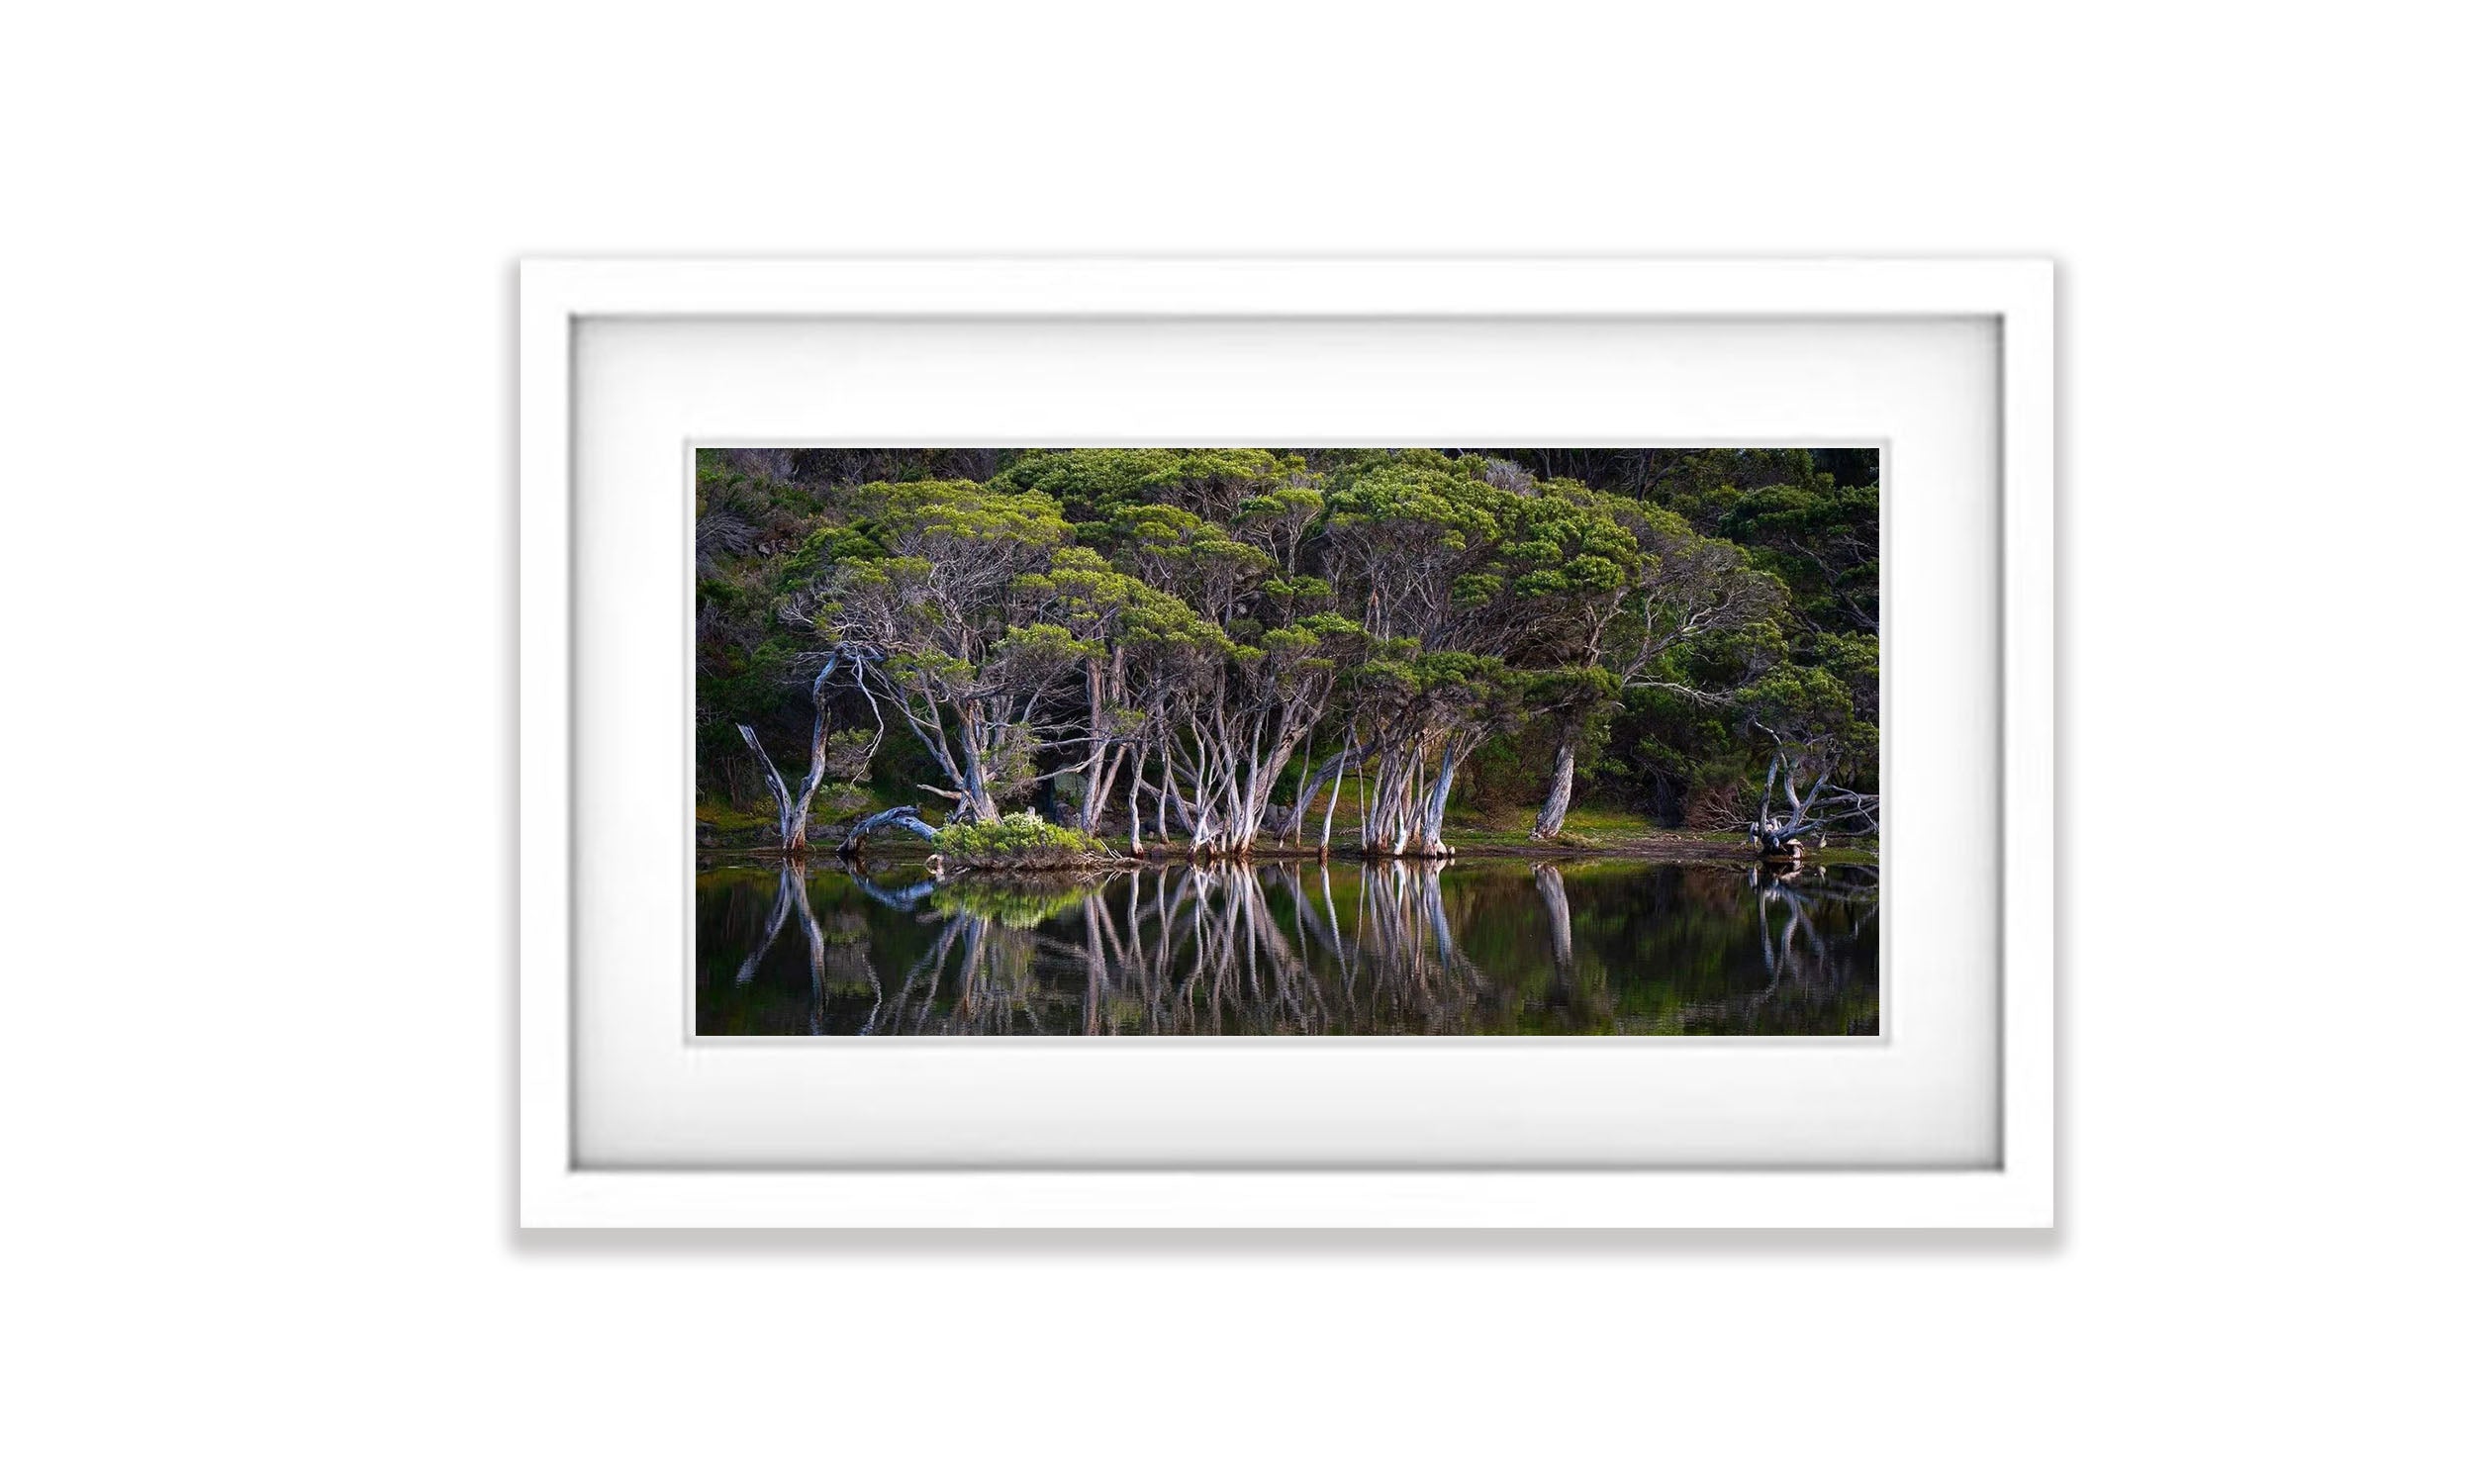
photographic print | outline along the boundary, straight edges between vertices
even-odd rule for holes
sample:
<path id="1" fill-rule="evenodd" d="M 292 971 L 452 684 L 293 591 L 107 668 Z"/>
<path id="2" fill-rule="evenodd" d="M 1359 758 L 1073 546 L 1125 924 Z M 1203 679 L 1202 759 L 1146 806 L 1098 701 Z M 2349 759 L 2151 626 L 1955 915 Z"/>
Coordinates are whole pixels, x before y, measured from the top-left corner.
<path id="1" fill-rule="evenodd" d="M 1870 448 L 1084 448 L 1024 449 L 706 448 L 695 459 L 695 1024 L 699 1035 L 1611 1035 L 1870 1036 L 1879 1033 L 1879 450 Z"/>

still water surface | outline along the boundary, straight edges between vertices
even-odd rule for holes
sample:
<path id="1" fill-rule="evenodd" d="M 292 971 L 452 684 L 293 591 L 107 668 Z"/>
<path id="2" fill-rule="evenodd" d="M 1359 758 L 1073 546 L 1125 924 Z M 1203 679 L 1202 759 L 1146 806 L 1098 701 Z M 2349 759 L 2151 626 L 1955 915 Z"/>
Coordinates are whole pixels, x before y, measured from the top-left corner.
<path id="1" fill-rule="evenodd" d="M 939 881 L 902 865 L 861 876 L 836 868 L 736 867 L 700 873 L 697 883 L 697 1026 L 699 1035 L 1411 1035 L 1576 1034 L 1872 1035 L 1879 1028 L 1877 877 L 1865 867 L 1808 868 L 1785 878 L 1758 868 L 1614 860 L 1563 863 L 1464 858 L 1446 866 L 1306 862 L 1215 867 L 1162 866 L 1087 878 L 963 876 Z"/>

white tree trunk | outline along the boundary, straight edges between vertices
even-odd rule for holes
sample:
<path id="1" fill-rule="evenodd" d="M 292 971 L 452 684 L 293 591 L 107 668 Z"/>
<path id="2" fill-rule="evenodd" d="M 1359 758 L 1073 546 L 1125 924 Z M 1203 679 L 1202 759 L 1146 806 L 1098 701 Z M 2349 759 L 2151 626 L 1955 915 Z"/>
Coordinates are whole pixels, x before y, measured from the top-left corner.
<path id="1" fill-rule="evenodd" d="M 1343 789 L 1348 752 L 1344 750 L 1340 759 L 1340 771 L 1331 782 L 1331 793 L 1326 802 L 1318 850 L 1321 856 L 1328 857 L 1334 814 Z M 1350 747 L 1354 749 L 1354 733 Z"/>
<path id="2" fill-rule="evenodd" d="M 837 855 L 846 858 L 859 854 L 867 835 L 881 828 L 897 828 L 908 830 L 933 843 L 938 832 L 920 817 L 915 806 L 905 804 L 871 815 L 853 825 L 837 850 Z"/>
<path id="3" fill-rule="evenodd" d="M 1457 738 L 1445 743 L 1432 784 L 1428 790 L 1413 842 L 1417 854 L 1432 857 L 1448 854 L 1443 841 L 1444 817 L 1449 795 L 1455 780 L 1460 754 Z"/>
<path id="4" fill-rule="evenodd" d="M 1760 806 L 1748 826 L 1748 837 L 1765 859 L 1800 859 L 1810 838 L 1817 849 L 1827 822 L 1814 808 L 1821 802 L 1832 769 L 1824 766 L 1810 787 L 1799 795 L 1791 763 L 1781 771 L 1782 757 L 1773 755 L 1765 782 Z M 1791 811 L 1782 817 L 1769 812 L 1769 804 L 1773 786 L 1781 783 Z"/>
<path id="5" fill-rule="evenodd" d="M 1549 840 L 1562 833 L 1573 790 L 1576 748 L 1576 741 L 1568 733 L 1560 738 L 1548 792 L 1541 806 L 1529 838 L 1534 841 Z"/>
<path id="6" fill-rule="evenodd" d="M 1548 912 L 1550 944 L 1560 982 L 1569 988 L 1573 963 L 1573 942 L 1569 898 L 1561 869 L 1552 863 L 1542 862 L 1532 865 L 1533 878 Z"/>
<path id="7" fill-rule="evenodd" d="M 752 727 L 743 723 L 736 728 L 764 769 L 764 780 L 777 807 L 777 824 L 783 852 L 791 857 L 804 856 L 807 844 L 806 833 L 812 798 L 821 778 L 821 742 L 817 764 L 812 766 L 804 789 L 796 794 L 786 786 L 777 768 L 772 763 Z"/>
<path id="8" fill-rule="evenodd" d="M 784 853 L 796 857 L 805 856 L 810 806 L 823 778 L 827 746 L 827 714 L 825 696 L 826 688 L 842 661 L 838 654 L 824 665 L 810 687 L 812 712 L 810 764 L 800 791 L 794 794 L 762 746 L 752 726 L 741 722 L 736 728 L 747 746 L 756 754 L 764 770 L 764 781 L 777 805 L 778 824 Z"/>
<path id="9" fill-rule="evenodd" d="M 984 748 L 981 739 L 983 733 L 994 734 L 974 701 L 962 708 L 960 733 L 963 753 L 962 796 L 957 802 L 957 817 L 969 823 L 994 823 L 1000 817 L 993 798 L 986 772 Z"/>

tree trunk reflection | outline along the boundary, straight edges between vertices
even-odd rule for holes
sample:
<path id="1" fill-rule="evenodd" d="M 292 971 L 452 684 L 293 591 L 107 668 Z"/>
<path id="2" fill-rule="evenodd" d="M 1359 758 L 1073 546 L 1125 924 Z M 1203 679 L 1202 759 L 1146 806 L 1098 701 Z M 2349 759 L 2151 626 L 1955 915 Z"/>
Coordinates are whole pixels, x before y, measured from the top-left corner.
<path id="1" fill-rule="evenodd" d="M 1732 871 L 1636 862 L 1529 862 L 1410 859 L 1182 864 L 1087 877 L 920 877 L 916 866 L 813 868 L 793 860 L 776 871 L 720 873 L 699 886 L 699 1034 L 1068 1035 L 1871 1034 L 1877 1027 L 1877 880 L 1864 868 Z M 795 919 L 804 955 L 782 953 Z"/>

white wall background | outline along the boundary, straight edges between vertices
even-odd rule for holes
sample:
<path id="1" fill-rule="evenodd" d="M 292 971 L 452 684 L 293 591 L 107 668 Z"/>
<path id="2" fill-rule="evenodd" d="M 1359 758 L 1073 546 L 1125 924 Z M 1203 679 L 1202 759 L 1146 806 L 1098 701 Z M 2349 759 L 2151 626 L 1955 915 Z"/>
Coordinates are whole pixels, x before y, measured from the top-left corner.
<path id="1" fill-rule="evenodd" d="M 7 427 L 0 606 L 8 691 L 0 1114 L 12 1214 L 0 1232 L 0 1471 L 15 1477 L 1580 1477 L 2463 1476 L 2468 963 L 2461 860 L 2468 390 L 2463 44 L 2444 8 L 1976 7 L 1363 8 L 1323 4 L 1174 8 L 707 6 L 660 16 L 606 7 L 45 7 L 12 17 L 0 105 L 0 417 Z M 512 269 L 523 251 L 867 248 L 2043 250 L 2063 262 L 2064 1229 L 2054 1237 L 518 1239 L 511 1230 Z"/>

